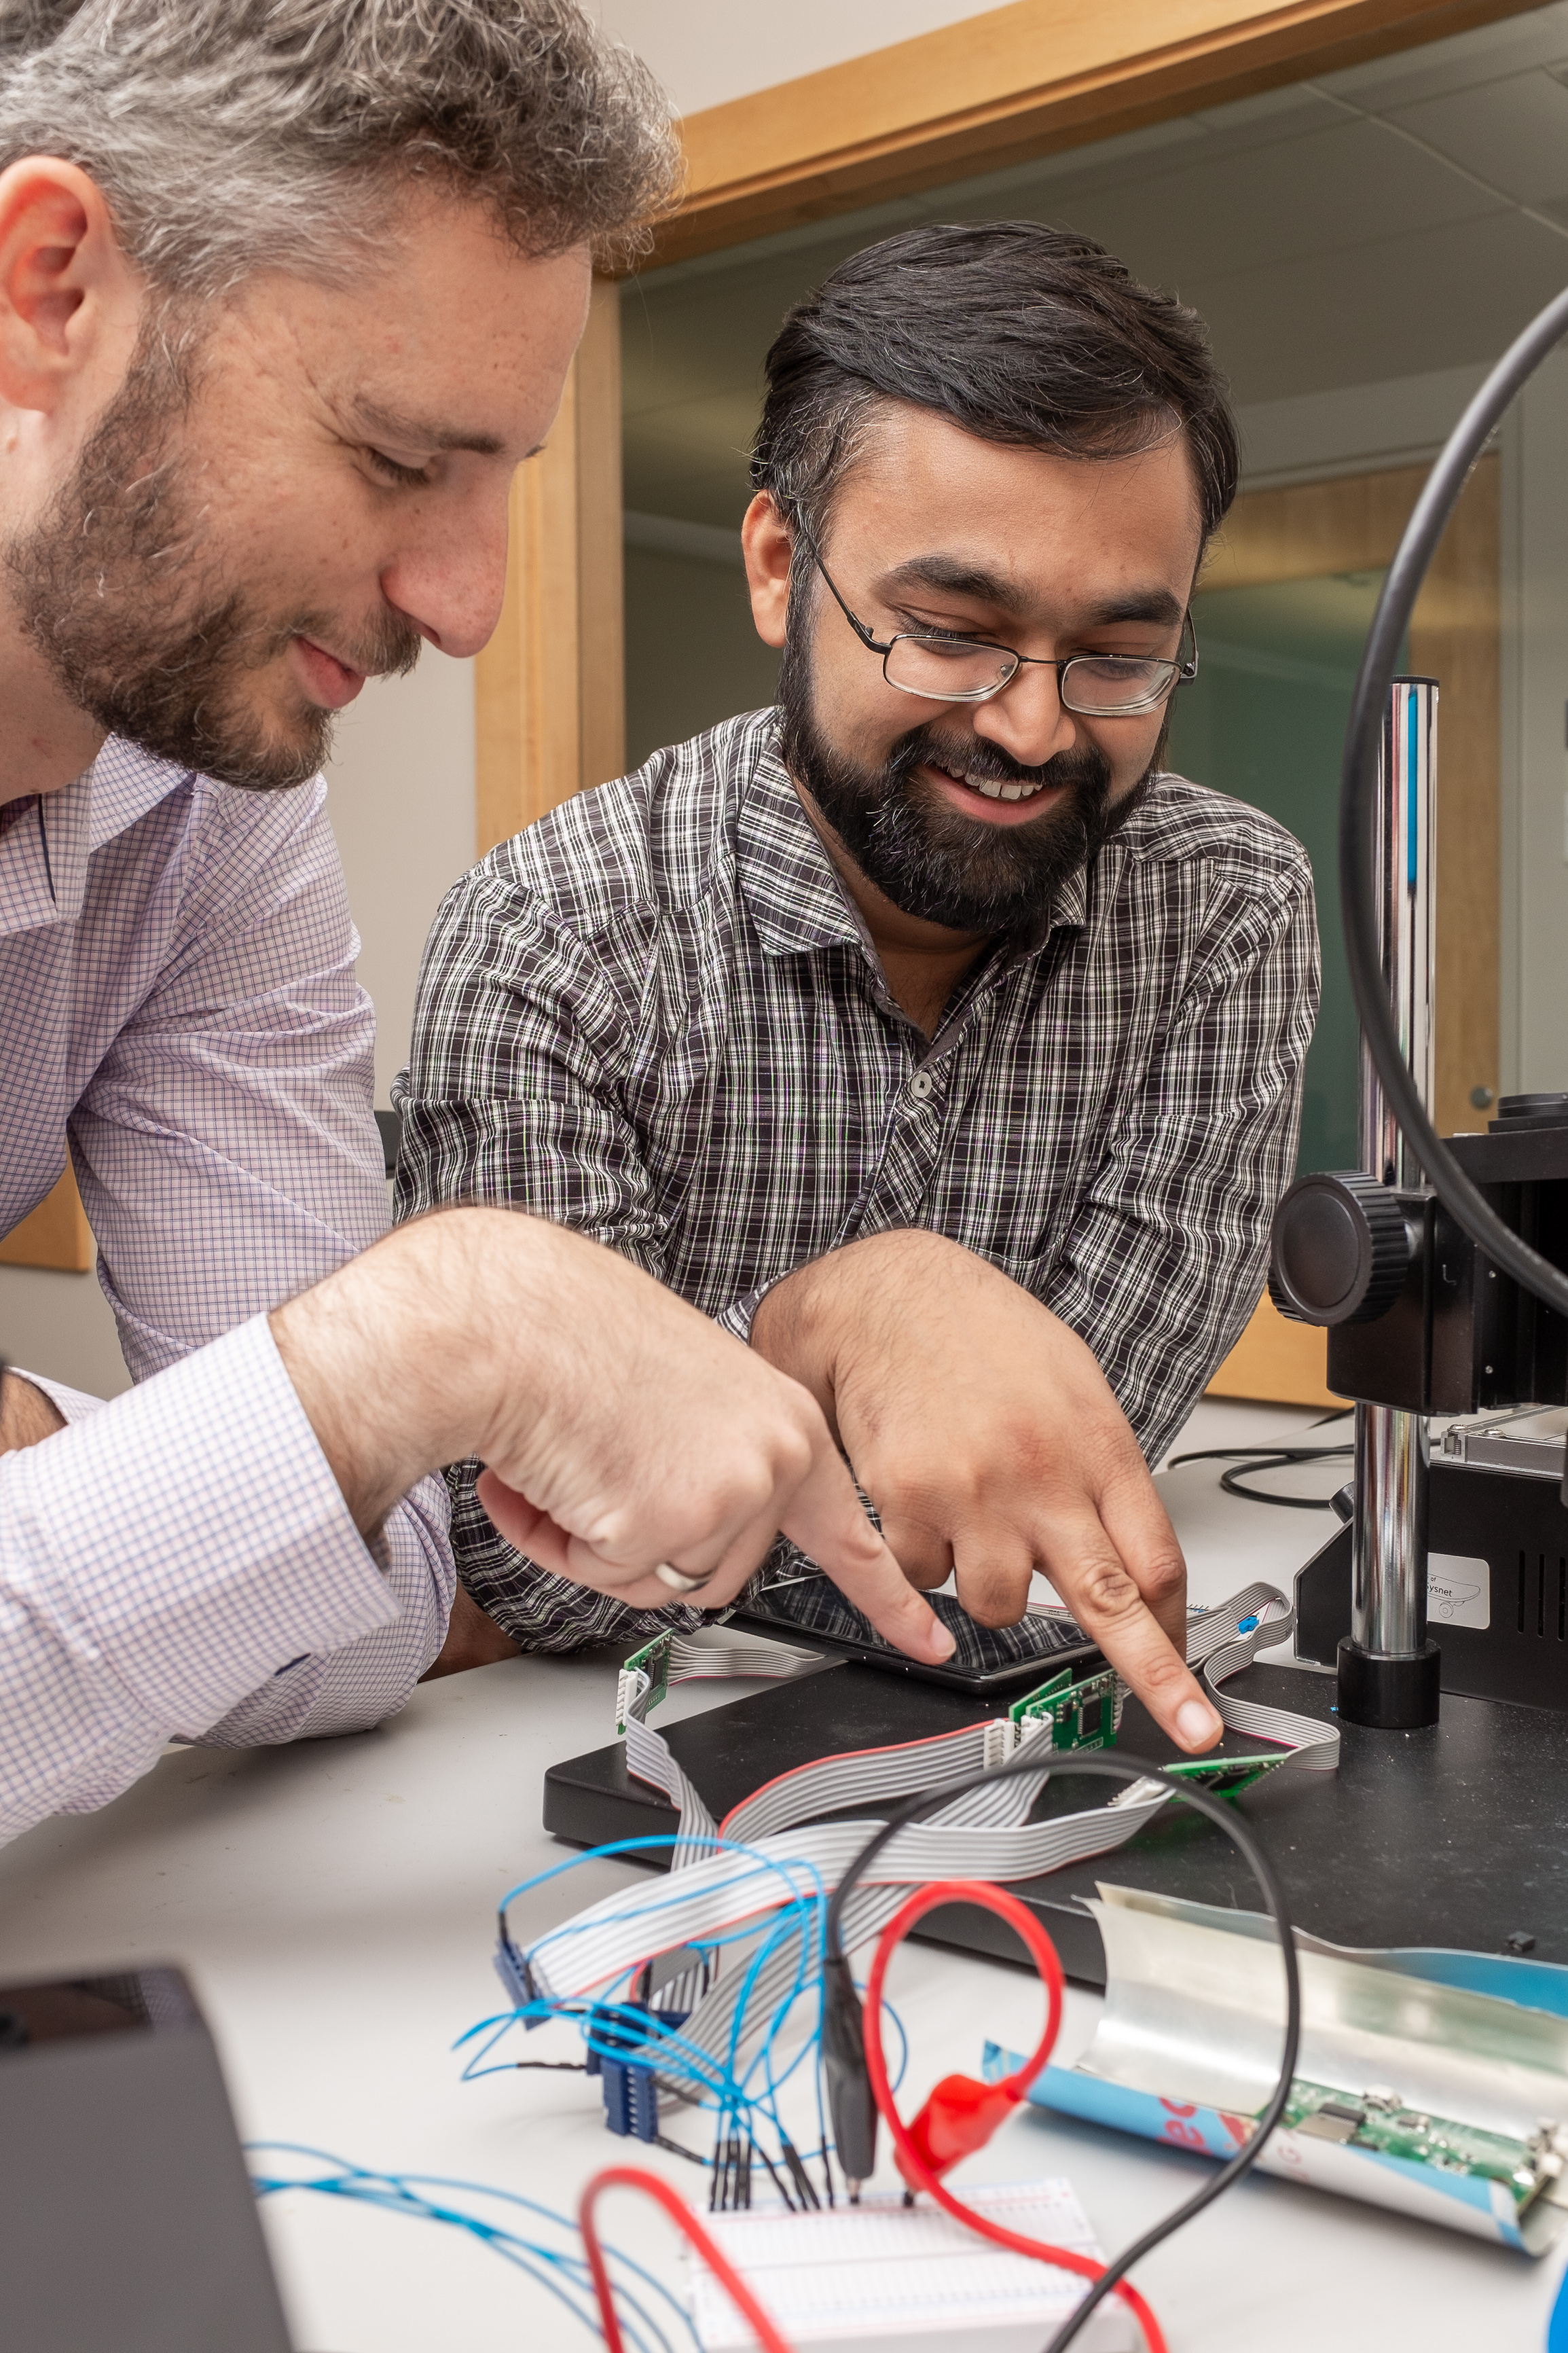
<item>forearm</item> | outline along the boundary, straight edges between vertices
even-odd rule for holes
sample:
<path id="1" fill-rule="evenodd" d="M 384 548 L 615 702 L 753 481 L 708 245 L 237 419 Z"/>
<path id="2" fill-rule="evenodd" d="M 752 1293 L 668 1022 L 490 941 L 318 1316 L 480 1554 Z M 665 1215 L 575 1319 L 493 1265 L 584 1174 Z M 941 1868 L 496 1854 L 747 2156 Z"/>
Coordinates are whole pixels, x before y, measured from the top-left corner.
<path id="1" fill-rule="evenodd" d="M 899 1328 L 913 1329 L 922 1306 L 951 1298 L 951 1285 L 964 1286 L 984 1273 L 972 1254 L 944 1237 L 921 1229 L 899 1229 L 859 1240 L 797 1269 L 766 1292 L 751 1320 L 751 1344 L 771 1365 L 807 1388 L 820 1406 L 837 1441 L 843 1442 L 837 1421 L 837 1386 L 846 1348 L 874 1349 L 885 1357 L 896 1352 Z"/>
<path id="2" fill-rule="evenodd" d="M 25 1377 L 8 1369 L 0 1375 L 0 1453 L 27 1448 L 65 1427 L 65 1418 L 44 1392 Z"/>
<path id="3" fill-rule="evenodd" d="M 488 1460 L 507 1406 L 514 1418 L 538 1409 L 535 1369 L 556 1351 L 572 1347 L 572 1240 L 543 1221 L 500 1210 L 459 1208 L 400 1229 L 332 1277 L 274 1313 L 270 1321 L 279 1355 L 357 1527 L 372 1537 L 399 1498 L 442 1464 L 477 1453 Z"/>

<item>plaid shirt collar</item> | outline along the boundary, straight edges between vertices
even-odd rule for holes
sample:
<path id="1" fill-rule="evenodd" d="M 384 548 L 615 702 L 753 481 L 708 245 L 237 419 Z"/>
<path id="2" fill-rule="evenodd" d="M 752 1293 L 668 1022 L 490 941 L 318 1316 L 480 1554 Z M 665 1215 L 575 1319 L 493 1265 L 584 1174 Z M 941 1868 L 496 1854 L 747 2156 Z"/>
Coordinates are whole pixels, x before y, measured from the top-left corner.
<path id="1" fill-rule="evenodd" d="M 803 805 L 781 756 L 776 723 L 759 735 L 741 735 L 735 786 L 738 803 L 739 885 L 764 955 L 774 957 L 805 955 L 831 945 L 857 944 L 880 977 L 880 963 L 864 920 L 845 887 Z M 1088 875 L 1081 866 L 1063 881 L 1045 928 L 1036 939 L 984 960 L 978 971 L 992 978 L 1037 958 L 1060 929 L 1083 928 L 1088 921 Z"/>

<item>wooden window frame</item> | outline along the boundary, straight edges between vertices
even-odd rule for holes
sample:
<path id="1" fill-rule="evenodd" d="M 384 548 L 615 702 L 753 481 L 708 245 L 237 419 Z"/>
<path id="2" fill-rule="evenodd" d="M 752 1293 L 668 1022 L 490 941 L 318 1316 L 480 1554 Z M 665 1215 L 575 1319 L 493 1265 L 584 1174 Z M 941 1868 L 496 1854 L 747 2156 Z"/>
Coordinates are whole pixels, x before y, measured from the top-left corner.
<path id="1" fill-rule="evenodd" d="M 1525 13 L 1520 0 L 1309 0 L 1260 10 L 1251 0 L 1016 0 L 1011 4 L 690 116 L 681 126 L 689 164 L 687 202 L 658 240 L 660 260 L 703 252 L 1200 111 Z"/>
<path id="2" fill-rule="evenodd" d="M 540 455 L 519 469 L 511 483 L 507 583 L 497 631 L 476 662 L 476 843 L 480 856 L 582 788 L 614 778 L 625 764 L 625 660 L 619 293 L 613 280 L 595 279 L 585 334 L 569 374 L 557 417 Z"/>
<path id="3" fill-rule="evenodd" d="M 89 1271 L 95 1262 L 95 1246 L 72 1171 L 68 1166 L 49 1193 L 37 1208 L 0 1240 L 0 1265 L 38 1268 L 79 1273 Z"/>

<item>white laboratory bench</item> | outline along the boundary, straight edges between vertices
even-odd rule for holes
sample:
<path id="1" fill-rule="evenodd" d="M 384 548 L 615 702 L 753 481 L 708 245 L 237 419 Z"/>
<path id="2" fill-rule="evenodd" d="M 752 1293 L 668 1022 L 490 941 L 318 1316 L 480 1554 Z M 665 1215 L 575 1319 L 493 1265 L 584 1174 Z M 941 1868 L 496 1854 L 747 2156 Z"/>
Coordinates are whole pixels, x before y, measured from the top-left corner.
<path id="1" fill-rule="evenodd" d="M 574 2074 L 505 2073 L 463 2086 L 453 2040 L 501 2004 L 490 1964 L 496 1900 L 509 1885 L 563 1857 L 539 1825 L 546 1766 L 610 1737 L 616 1653 L 602 1651 L 567 1659 L 521 1659 L 420 1688 L 403 1715 L 368 1736 L 243 1755 L 194 1747 L 174 1752 L 102 1813 L 43 1823 L 0 1853 L 0 1981 L 172 1958 L 187 1968 L 217 2036 L 245 2134 L 317 2146 L 370 2167 L 467 2177 L 569 2206 L 591 2170 L 631 2150 L 692 2194 L 696 2169 L 604 2132 L 596 2085 Z M 1138 2275 L 1176 2353 L 1541 2353 L 1562 2256 L 1530 2259 L 1279 2181 L 1251 2178 L 1151 2259 Z M 310 2353 L 564 2353 L 589 2340 L 542 2292 L 458 2233 L 326 2200 L 294 2196 L 263 2209 L 298 2347 Z M 1068 2178 L 1108 2249 L 1140 2232 L 1195 2184 L 1205 2161 L 1030 2111 L 1007 2126 L 969 2168 L 972 2179 Z M 1028 2048 L 1038 2017 L 1038 1992 L 1024 1972 L 917 1945 L 896 1963 L 893 1996 L 913 2041 L 905 2112 L 942 2072 L 977 2072 L 983 2037 Z M 1163 1474 L 1162 1486 L 1188 1554 L 1194 1599 L 1215 1602 L 1261 1574 L 1282 1585 L 1334 1525 L 1327 1514 L 1269 1509 L 1223 1497 L 1211 1462 Z M 1223 1445 L 1300 1430 L 1311 1417 L 1272 1409 L 1203 1406 L 1182 1444 Z M 679 2282 L 674 2232 L 651 2211 L 626 2199 L 605 2209 L 607 2235 Z M 519 1926 L 528 1934 L 637 1873 L 633 1866 L 595 1862 L 530 1901 Z M 1062 2055 L 1087 2042 L 1099 2002 L 1071 1989 Z M 731 1698 L 740 1686 L 694 1685 L 674 1694 L 660 1721 Z M 1345 1474 L 1316 1465 L 1294 1482 L 1324 1493 Z"/>

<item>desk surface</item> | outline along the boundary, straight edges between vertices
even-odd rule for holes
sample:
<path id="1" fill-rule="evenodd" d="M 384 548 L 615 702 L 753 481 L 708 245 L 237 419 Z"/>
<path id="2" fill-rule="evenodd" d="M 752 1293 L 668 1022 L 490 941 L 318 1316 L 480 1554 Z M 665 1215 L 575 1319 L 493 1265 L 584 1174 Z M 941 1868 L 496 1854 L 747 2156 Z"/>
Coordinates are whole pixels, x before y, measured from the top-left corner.
<path id="1" fill-rule="evenodd" d="M 602 1651 L 564 1660 L 519 1660 L 422 1688 L 401 1717 L 364 1737 L 252 1753 L 179 1750 L 103 1813 L 42 1824 L 0 1854 L 0 1978 L 172 1957 L 188 1967 L 219 2040 L 245 2132 L 317 2146 L 370 2166 L 466 2176 L 569 2206 L 590 2170 L 623 2149 L 598 2125 L 596 2090 L 579 2077 L 505 2073 L 463 2087 L 449 2045 L 465 2027 L 500 2006 L 490 1964 L 495 1902 L 509 1884 L 563 1858 L 539 1827 L 542 1772 L 609 1725 L 616 1656 Z M 1558 2269 L 1282 2183 L 1253 2179 L 1156 2254 L 1139 2274 L 1176 2353 L 1540 2353 Z M 299 2347 L 321 2353 L 573 2353 L 591 2341 L 534 2288 L 467 2241 L 430 2226 L 300 2196 L 264 2209 Z M 974 2179 L 1067 2175 L 1109 2247 L 1144 2229 L 1197 2180 L 1203 2161 L 1037 2114 L 1018 2117 L 972 2166 Z M 1026 2046 L 1037 2021 L 1037 1997 L 1023 1973 L 918 1946 L 900 1956 L 893 1995 L 914 2041 L 910 2095 L 953 2067 L 974 2071 L 983 2035 Z M 1332 1525 L 1323 1514 L 1268 1510 L 1219 1496 L 1212 1463 L 1167 1473 L 1162 1483 L 1189 1555 L 1195 1599 L 1216 1600 L 1259 1574 L 1282 1584 Z M 611 2237 L 678 2279 L 672 2233 L 629 2201 L 606 2212 Z M 1300 1425 L 1304 1417 L 1205 1408 L 1184 1442 L 1205 1446 Z M 574 1905 L 637 1875 L 626 1866 L 592 1862 L 567 1882 Z M 1070 1992 L 1063 2056 L 1088 2041 L 1098 2002 Z M 518 1921 L 525 1935 L 564 1915 L 568 1900 L 543 1890 Z M 671 1697 L 670 1716 L 735 1695 L 730 1685 L 689 1687 Z M 689 2195 L 695 2172 L 655 2151 L 651 2158 Z"/>

